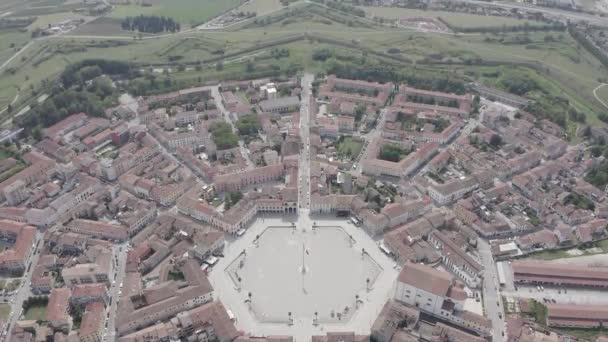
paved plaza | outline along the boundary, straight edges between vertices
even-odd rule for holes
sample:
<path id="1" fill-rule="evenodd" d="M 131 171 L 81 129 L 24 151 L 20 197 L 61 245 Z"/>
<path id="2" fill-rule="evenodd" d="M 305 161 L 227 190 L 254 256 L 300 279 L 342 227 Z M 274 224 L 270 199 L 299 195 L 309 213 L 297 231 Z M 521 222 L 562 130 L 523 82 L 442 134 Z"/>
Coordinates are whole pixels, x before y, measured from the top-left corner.
<path id="1" fill-rule="evenodd" d="M 306 210 L 297 217 L 258 217 L 241 237 L 226 242 L 225 255 L 210 272 L 210 280 L 215 289 L 215 297 L 235 314 L 237 328 L 259 336 L 274 335 L 292 335 L 299 341 L 309 340 L 312 335 L 324 334 L 328 331 L 352 331 L 362 334 L 368 334 L 371 326 L 382 308 L 391 295 L 394 282 L 399 271 L 392 259 L 382 253 L 376 242 L 362 230 L 343 219 L 327 218 L 310 218 Z M 303 259 L 306 272 L 301 272 Z"/>
<path id="2" fill-rule="evenodd" d="M 247 293 L 247 303 L 258 320 L 264 322 L 285 323 L 302 318 L 320 323 L 345 321 L 351 318 L 368 290 L 382 271 L 381 267 L 375 262 L 365 250 L 355 246 L 355 240 L 340 227 L 328 226 L 304 229 L 298 229 L 294 226 L 267 227 L 253 243 L 251 247 L 240 253 L 226 271 L 236 286 L 242 288 L 242 292 Z"/>

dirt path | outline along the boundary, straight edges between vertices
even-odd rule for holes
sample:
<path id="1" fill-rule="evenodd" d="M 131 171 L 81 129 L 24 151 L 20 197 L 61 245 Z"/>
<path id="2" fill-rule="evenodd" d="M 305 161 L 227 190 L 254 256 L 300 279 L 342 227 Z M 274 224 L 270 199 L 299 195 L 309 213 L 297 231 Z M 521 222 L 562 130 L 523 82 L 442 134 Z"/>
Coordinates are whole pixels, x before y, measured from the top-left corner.
<path id="1" fill-rule="evenodd" d="M 608 109 L 608 104 L 597 95 L 597 91 L 608 84 L 604 83 L 603 83 L 599 85 L 593 90 L 593 94 L 596 99 L 597 100 L 606 108 Z"/>

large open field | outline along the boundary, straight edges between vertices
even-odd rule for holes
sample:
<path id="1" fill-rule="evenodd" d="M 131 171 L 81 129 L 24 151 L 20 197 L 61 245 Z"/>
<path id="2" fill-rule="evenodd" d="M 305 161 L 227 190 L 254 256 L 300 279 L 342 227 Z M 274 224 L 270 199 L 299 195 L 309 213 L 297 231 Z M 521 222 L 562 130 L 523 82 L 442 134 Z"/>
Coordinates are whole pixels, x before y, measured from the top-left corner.
<path id="1" fill-rule="evenodd" d="M 255 12 L 259 16 L 267 14 L 283 7 L 280 0 L 251 0 L 237 8 L 238 11 L 249 12 Z"/>
<path id="2" fill-rule="evenodd" d="M 363 7 L 369 16 L 381 17 L 387 19 L 395 19 L 419 17 L 428 18 L 436 18 L 440 17 L 453 26 L 470 28 L 477 27 L 493 27 L 505 25 L 506 26 L 517 26 L 526 23 L 530 25 L 539 25 L 543 23 L 529 20 L 506 17 L 494 16 L 476 15 L 472 14 L 441 11 L 422 10 L 401 8 L 383 7 Z"/>
<path id="3" fill-rule="evenodd" d="M 608 104 L 608 85 L 607 85 L 599 88 L 596 93 L 599 98 L 606 104 Z"/>
<path id="4" fill-rule="evenodd" d="M 0 65 L 16 52 L 16 49 L 20 48 L 27 43 L 30 39 L 30 34 L 26 32 L 22 32 L 15 30 L 0 30 Z"/>
<path id="5" fill-rule="evenodd" d="M 123 18 L 128 16 L 149 15 L 154 15 L 171 17 L 183 24 L 183 28 L 189 28 L 193 26 L 197 26 L 226 11 L 239 5 L 242 0 L 153 0 L 151 6 L 145 7 L 137 5 L 123 5 L 117 6 L 111 14 L 111 17 L 118 18 Z"/>
<path id="6" fill-rule="evenodd" d="M 311 60 L 313 51 L 323 47 L 334 51 L 337 57 L 351 58 L 366 55 L 368 59 L 420 70 L 466 75 L 470 80 L 482 80 L 490 84 L 498 83 L 502 77 L 516 68 L 529 73 L 553 94 L 564 96 L 579 110 L 589 115 L 589 122 L 596 123 L 595 114 L 605 109 L 593 96 L 593 90 L 600 84 L 599 79 L 608 79 L 608 71 L 592 56 L 576 43 L 567 32 L 549 32 L 459 35 L 426 33 L 396 29 L 358 22 L 356 18 L 333 13 L 329 14 L 322 8 L 305 5 L 271 14 L 276 19 L 242 25 L 223 31 L 197 31 L 158 38 L 135 40 L 129 36 L 119 40 L 61 37 L 37 42 L 9 65 L 14 73 L 0 72 L 0 108 L 4 107 L 20 90 L 20 101 L 29 98 L 30 87 L 39 87 L 41 80 L 54 78 L 67 65 L 87 58 L 110 56 L 114 59 L 135 62 L 147 70 L 149 66 L 159 66 L 174 63 L 186 64 L 203 63 L 201 70 L 189 69 L 183 72 L 173 72 L 171 78 L 187 83 L 203 82 L 227 78 L 248 77 L 243 71 L 245 62 L 253 61 L 259 71 L 267 68 L 325 70 L 329 64 Z M 270 55 L 270 50 L 275 47 L 290 49 L 289 58 L 274 59 Z M 310 36 L 327 38 L 357 46 L 353 48 L 320 41 L 316 38 L 308 39 L 303 36 L 304 31 Z M 215 60 L 223 56 L 225 67 L 221 70 L 215 70 Z M 285 37 L 301 37 L 295 40 L 279 43 Z M 287 17 L 278 17 L 287 12 L 292 14 Z"/>

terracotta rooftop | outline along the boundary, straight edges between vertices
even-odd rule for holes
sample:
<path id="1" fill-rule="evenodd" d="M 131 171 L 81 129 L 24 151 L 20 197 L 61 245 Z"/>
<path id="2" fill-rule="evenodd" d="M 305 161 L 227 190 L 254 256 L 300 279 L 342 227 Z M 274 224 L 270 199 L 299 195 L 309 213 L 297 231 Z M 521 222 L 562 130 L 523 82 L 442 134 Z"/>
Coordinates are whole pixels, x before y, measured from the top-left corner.
<path id="1" fill-rule="evenodd" d="M 69 299 L 71 295 L 70 289 L 66 288 L 56 288 L 51 291 L 47 308 L 47 313 L 46 317 L 48 321 L 52 323 L 55 322 L 63 324 L 67 322 L 71 319 L 68 313 L 69 303 Z"/>
<path id="2" fill-rule="evenodd" d="M 82 317 L 79 334 L 82 337 L 91 335 L 95 334 L 100 331 L 103 327 L 105 320 L 105 311 L 104 304 L 100 302 L 92 302 L 87 305 L 84 313 Z"/>
<path id="3" fill-rule="evenodd" d="M 452 276 L 448 273 L 436 270 L 429 266 L 407 262 L 403 267 L 398 277 L 398 281 L 429 292 L 439 296 L 446 297 L 453 280 Z"/>

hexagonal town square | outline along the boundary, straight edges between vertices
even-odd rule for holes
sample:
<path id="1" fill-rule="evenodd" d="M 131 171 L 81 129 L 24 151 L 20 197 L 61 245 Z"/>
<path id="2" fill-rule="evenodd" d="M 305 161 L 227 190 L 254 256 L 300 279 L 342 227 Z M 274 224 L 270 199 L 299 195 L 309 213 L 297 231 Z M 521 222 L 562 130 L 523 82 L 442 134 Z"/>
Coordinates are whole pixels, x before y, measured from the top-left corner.
<path id="1" fill-rule="evenodd" d="M 292 335 L 298 340 L 309 340 L 314 335 L 324 334 L 328 331 L 352 331 L 363 334 L 369 333 L 372 324 L 390 295 L 398 272 L 393 261 L 382 253 L 375 242 L 362 230 L 343 219 L 315 218 L 313 222 L 305 209 L 299 216 L 290 218 L 260 217 L 249 227 L 244 235 L 235 240 L 226 241 L 225 255 L 210 273 L 210 279 L 216 291 L 216 296 L 235 314 L 237 328 L 255 335 Z"/>

